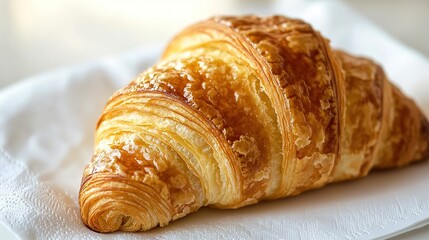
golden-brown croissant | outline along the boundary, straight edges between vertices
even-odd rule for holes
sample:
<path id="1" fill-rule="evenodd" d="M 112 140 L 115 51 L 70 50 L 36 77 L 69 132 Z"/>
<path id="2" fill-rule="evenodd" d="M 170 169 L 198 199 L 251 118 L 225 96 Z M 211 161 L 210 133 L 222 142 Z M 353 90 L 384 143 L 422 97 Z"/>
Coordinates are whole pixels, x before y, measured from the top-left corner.
<path id="1" fill-rule="evenodd" d="M 280 16 L 264 17 L 244 16 L 240 17 L 217 17 L 196 24 L 186 29 L 173 39 L 166 50 L 161 61 L 111 97 L 98 123 L 94 156 L 84 171 L 79 198 L 83 222 L 90 228 L 98 232 L 127 231 L 140 231 L 167 225 L 170 221 L 180 218 L 205 206 L 220 208 L 236 208 L 266 200 L 295 195 L 307 190 L 321 187 L 328 183 L 366 176 L 371 169 L 402 166 L 429 156 L 429 124 L 417 106 L 388 81 L 380 66 L 369 60 L 331 49 L 327 40 L 305 22 Z"/>

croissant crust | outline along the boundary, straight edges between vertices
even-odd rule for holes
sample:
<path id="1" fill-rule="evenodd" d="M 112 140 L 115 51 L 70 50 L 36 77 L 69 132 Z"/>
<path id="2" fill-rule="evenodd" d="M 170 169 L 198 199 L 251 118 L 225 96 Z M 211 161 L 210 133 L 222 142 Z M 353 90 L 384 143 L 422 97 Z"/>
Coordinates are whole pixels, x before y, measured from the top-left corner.
<path id="1" fill-rule="evenodd" d="M 82 220 L 90 228 L 97 232 L 128 231 L 141 231 L 165 225 L 205 206 L 220 208 L 236 208 L 262 201 L 290 196 L 334 182 L 364 177 L 371 169 L 403 166 L 429 156 L 429 123 L 412 100 L 403 95 L 400 90 L 389 82 L 381 67 L 371 60 L 331 49 L 328 41 L 308 24 L 300 20 L 279 16 L 263 17 L 243 16 L 239 17 L 217 17 L 192 25 L 177 35 L 167 47 L 160 62 L 144 72 L 128 85 L 114 94 L 107 104 L 97 126 L 94 156 L 84 171 L 79 197 Z"/>

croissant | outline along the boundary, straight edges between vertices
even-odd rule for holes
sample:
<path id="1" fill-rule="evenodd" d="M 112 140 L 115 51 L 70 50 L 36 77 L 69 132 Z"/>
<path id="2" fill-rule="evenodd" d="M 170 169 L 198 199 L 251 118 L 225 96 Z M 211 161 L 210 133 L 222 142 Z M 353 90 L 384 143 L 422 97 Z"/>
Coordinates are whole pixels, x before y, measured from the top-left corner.
<path id="1" fill-rule="evenodd" d="M 127 86 L 117 92 L 110 98 L 98 123 L 95 138 L 95 154 L 84 170 L 79 197 L 81 216 L 85 225 L 97 232 L 130 231 L 144 231 L 185 216 L 204 206 L 219 208 L 237 208 L 262 201 L 292 196 L 311 189 L 319 188 L 329 183 L 364 177 L 372 169 L 399 167 L 429 157 L 429 123 L 413 101 L 402 94 L 399 89 L 389 82 L 380 66 L 365 58 L 352 56 L 344 52 L 331 49 L 327 40 L 304 21 L 280 16 L 261 17 L 253 16 L 215 17 L 189 27 L 177 35 L 167 47 L 160 62 L 140 75 Z"/>

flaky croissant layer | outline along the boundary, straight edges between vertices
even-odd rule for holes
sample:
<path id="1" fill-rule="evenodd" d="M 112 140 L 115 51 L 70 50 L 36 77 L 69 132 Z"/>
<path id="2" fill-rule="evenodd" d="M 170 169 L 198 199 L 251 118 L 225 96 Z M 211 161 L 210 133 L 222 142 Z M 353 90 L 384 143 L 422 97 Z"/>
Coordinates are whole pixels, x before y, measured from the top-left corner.
<path id="1" fill-rule="evenodd" d="M 106 106 L 97 126 L 94 156 L 84 171 L 79 198 L 83 223 L 97 232 L 128 231 L 141 231 L 165 225 L 205 206 L 221 208 L 237 208 L 264 200 L 280 198 L 323 186 L 328 183 L 366 176 L 371 169 L 402 166 L 429 156 L 429 124 L 417 106 L 388 81 L 380 66 L 369 60 L 331 49 L 327 40 L 303 21 L 279 16 L 266 17 L 245 16 L 241 17 L 217 17 L 196 24 L 184 30 L 171 41 L 160 62 L 143 73 L 126 87 L 116 92 Z"/>

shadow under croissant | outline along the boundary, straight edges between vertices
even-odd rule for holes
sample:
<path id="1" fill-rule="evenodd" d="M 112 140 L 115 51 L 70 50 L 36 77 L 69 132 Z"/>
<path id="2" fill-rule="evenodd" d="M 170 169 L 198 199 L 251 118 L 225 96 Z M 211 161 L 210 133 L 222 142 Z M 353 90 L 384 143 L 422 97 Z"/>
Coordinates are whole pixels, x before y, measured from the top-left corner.
<path id="1" fill-rule="evenodd" d="M 369 216 L 368 222 L 361 224 L 376 228 L 383 228 L 388 224 L 395 224 L 396 220 L 386 219 L 374 213 L 374 210 L 384 207 L 389 209 L 390 213 L 395 215 L 394 211 L 402 212 L 396 215 L 402 217 L 406 215 L 419 215 L 415 212 L 404 212 L 399 205 L 409 201 L 414 201 L 412 192 L 420 186 L 424 189 L 427 183 L 422 176 L 426 175 L 429 169 L 429 161 L 422 161 L 402 169 L 390 169 L 373 171 L 365 178 L 332 184 L 319 189 L 306 192 L 299 195 L 271 201 L 267 201 L 237 209 L 231 210 L 216 209 L 207 207 L 203 208 L 185 217 L 172 222 L 165 227 L 158 227 L 144 232 L 136 233 L 146 237 L 154 237 L 169 233 L 177 234 L 186 230 L 187 234 L 204 230 L 208 232 L 221 229 L 226 234 L 230 231 L 237 231 L 237 227 L 244 228 L 241 234 L 252 236 L 254 230 L 264 231 L 264 221 L 266 226 L 276 224 L 286 228 L 292 228 L 299 225 L 306 224 L 326 225 L 333 224 L 332 222 L 313 223 L 315 219 L 323 219 L 327 212 L 331 214 L 332 221 L 337 218 L 340 212 L 351 217 L 357 213 L 356 206 L 360 206 L 360 214 Z M 335 224 L 342 224 L 345 230 L 350 229 L 348 221 Z M 410 194 L 405 194 L 398 195 L 398 188 L 402 192 L 406 189 L 410 189 Z M 384 201 L 386 199 L 395 199 L 392 206 Z M 252 223 L 258 223 L 261 229 L 256 229 Z M 310 219 L 308 223 L 303 223 L 302 219 Z M 246 223 L 250 223 L 249 229 L 246 229 Z M 409 187 L 409 182 L 413 182 L 413 187 Z M 429 201 L 427 207 L 429 211 Z M 263 234 L 272 234 L 268 232 Z M 373 225 L 376 221 L 377 225 Z"/>

